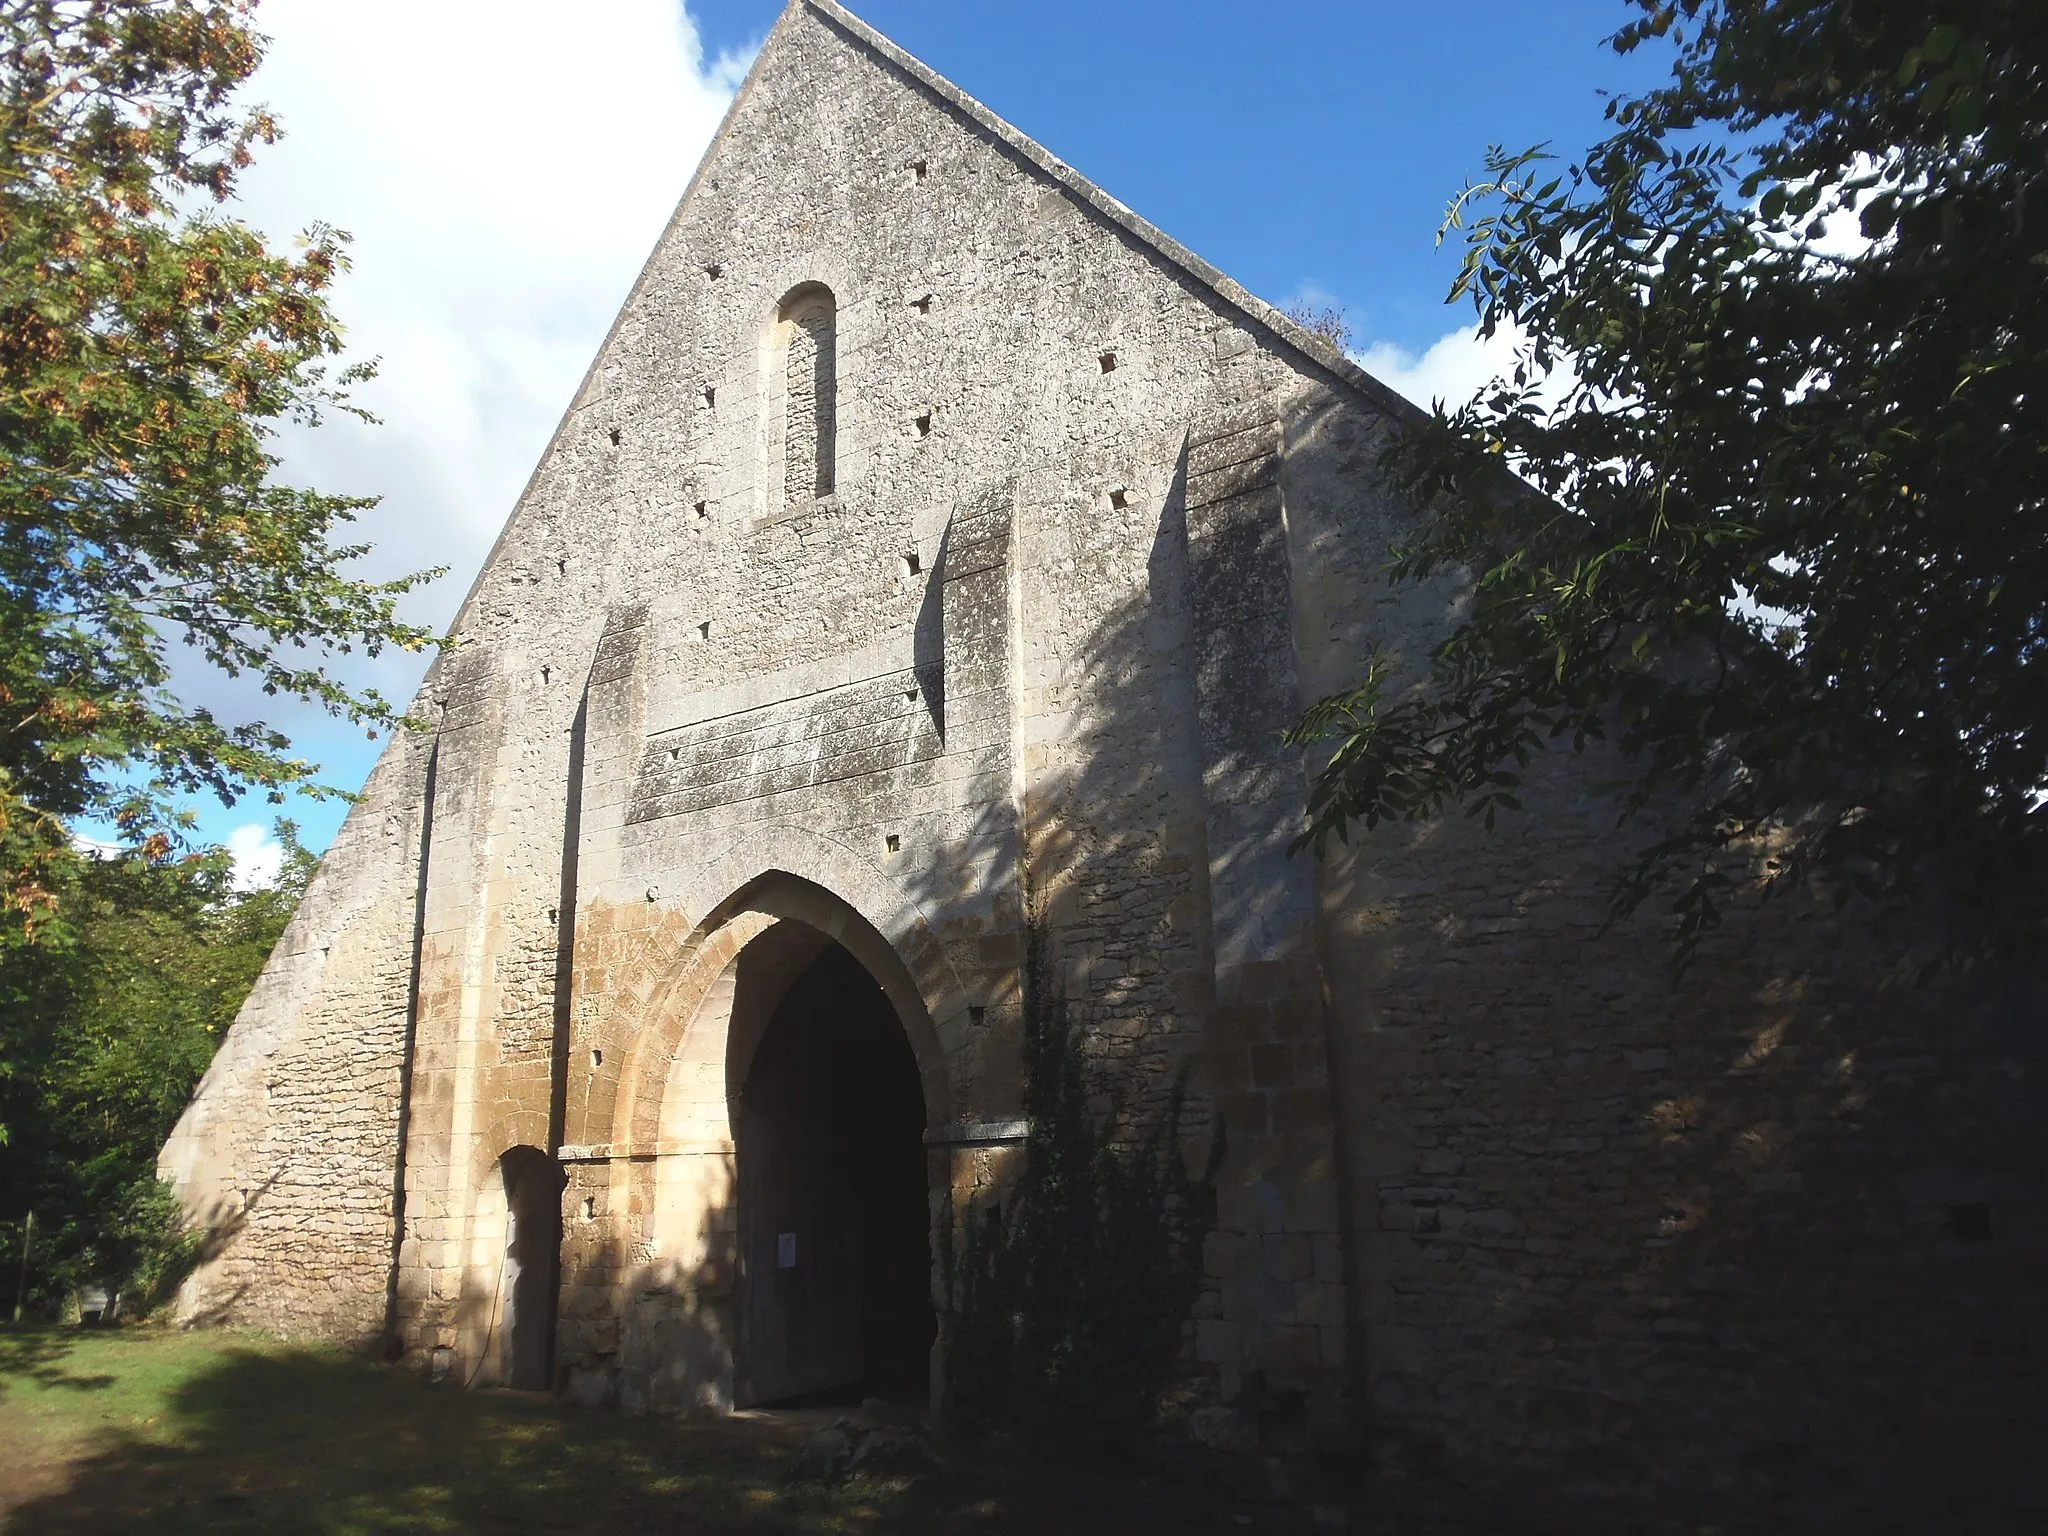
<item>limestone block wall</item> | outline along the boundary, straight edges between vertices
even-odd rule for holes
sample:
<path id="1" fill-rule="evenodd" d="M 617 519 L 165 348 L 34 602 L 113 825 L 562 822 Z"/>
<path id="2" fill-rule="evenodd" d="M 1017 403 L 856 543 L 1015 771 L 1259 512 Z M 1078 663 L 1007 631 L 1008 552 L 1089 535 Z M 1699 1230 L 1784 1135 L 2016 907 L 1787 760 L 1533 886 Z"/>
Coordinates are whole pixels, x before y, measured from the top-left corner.
<path id="1" fill-rule="evenodd" d="M 183 1292 L 180 1308 L 188 1318 L 250 1324 L 283 1333 L 371 1343 L 383 1328 L 395 1249 L 394 1222 L 420 865 L 431 743 L 407 738 L 384 756 L 323 861 L 323 873 L 303 902 L 159 1158 L 159 1175 L 176 1182 L 190 1211 L 211 1233 L 204 1261 Z"/>
<path id="2" fill-rule="evenodd" d="M 1547 1520 L 1645 1530 L 1675 1507 L 1728 1529 L 2020 1529 L 2048 1495 L 2039 1478 L 2044 1324 L 2043 996 L 2011 979 L 1888 993 L 1877 986 L 1863 915 L 1817 891 L 1731 912 L 1683 977 L 1668 969 L 1671 914 L 1659 904 L 1610 929 L 1607 903 L 1617 871 L 1654 825 L 1623 825 L 1600 784 L 1625 766 L 1597 756 L 1541 766 L 1520 812 L 1491 832 L 1456 819 L 1370 834 L 1317 868 L 1363 1403 L 1381 1497 L 1500 1526 Z M 1310 697 L 1354 681 L 1374 643 L 1417 666 L 1458 596 L 1372 580 L 1406 515 L 1371 490 L 1380 429 L 1312 391 L 1289 421 L 1285 472 L 1298 593 L 1297 648 Z"/>

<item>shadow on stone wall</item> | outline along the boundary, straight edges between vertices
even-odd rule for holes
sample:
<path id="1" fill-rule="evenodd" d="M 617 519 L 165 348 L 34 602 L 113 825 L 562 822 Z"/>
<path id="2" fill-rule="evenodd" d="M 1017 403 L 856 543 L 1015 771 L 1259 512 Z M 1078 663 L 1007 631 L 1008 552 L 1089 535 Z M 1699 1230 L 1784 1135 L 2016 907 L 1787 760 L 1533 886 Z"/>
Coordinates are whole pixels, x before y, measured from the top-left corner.
<path id="1" fill-rule="evenodd" d="M 232 1200 L 218 1197 L 203 1210 L 186 1215 L 185 1231 L 197 1233 L 198 1243 L 181 1264 L 186 1273 L 177 1280 L 180 1297 L 176 1310 L 182 1326 L 196 1328 L 225 1326 L 233 1322 L 238 1306 L 252 1289 L 253 1281 L 243 1280 L 229 1288 L 209 1287 L 195 1294 L 202 1298 L 186 1306 L 185 1294 L 193 1289 L 192 1280 L 217 1262 L 246 1227 L 253 1211 L 262 1203 L 281 1175 L 276 1174 Z"/>
<path id="2" fill-rule="evenodd" d="M 707 1207 L 699 1221 L 694 1250 L 676 1256 L 649 1253 L 647 1243 L 619 1237 L 603 1217 L 616 1199 L 652 1211 L 658 1192 L 658 1159 L 642 1159 L 628 1165 L 623 1184 L 606 1183 L 608 1164 L 572 1165 L 565 1198 L 562 1270 L 565 1277 L 557 1319 L 556 1390 L 570 1404 L 616 1407 L 628 1413 L 681 1414 L 716 1412 L 731 1408 L 738 1334 L 736 1169 L 732 1155 L 724 1154 L 713 1176 L 730 1193 Z"/>
<path id="3" fill-rule="evenodd" d="M 1442 823 L 1371 838 L 1341 876 L 1364 920 L 1348 980 L 1374 998 L 1344 1044 L 1360 1094 L 1361 1252 L 1373 1323 L 1367 1347 L 1376 1496 L 1406 1510 L 1468 1509 L 1477 1529 L 1692 1529 L 1679 1519 L 1732 1530 L 2020 1530 L 2047 1508 L 2039 1397 L 2043 1306 L 2041 990 L 2030 982 L 1966 980 L 1911 993 L 1881 991 L 1863 914 L 1813 891 L 1733 914 L 1682 978 L 1670 973 L 1663 912 L 1600 932 L 1607 878 L 1631 844 L 1581 786 L 1598 768 L 1585 763 L 1535 787 L 1527 816 L 1490 838 Z"/>
<path id="4" fill-rule="evenodd" d="M 1285 1219 L 1262 1212 L 1232 1106 L 1261 1095 L 1277 1138 L 1315 1116 L 1320 1019 L 1281 1020 L 1262 1041 L 1237 1032 L 1207 939 L 1215 881 L 1237 877 L 1205 827 L 1198 619 L 1189 603 L 1185 456 L 1143 566 L 1091 573 L 1125 590 L 1093 632 L 1018 663 L 1048 682 L 1032 713 L 1078 721 L 1060 738 L 1024 741 L 1029 878 L 1096 1062 L 1161 1092 L 1177 1060 L 1193 1055 L 1198 1114 L 1231 1117 L 1224 1234 L 1194 1328 L 1218 1331 L 1194 1382 L 1237 1410 L 1236 1449 L 1304 1452 L 1311 1486 L 1479 1530 L 2020 1529 L 2047 1510 L 2048 1418 L 2038 1412 L 2048 1320 L 2043 987 L 2025 978 L 1963 980 L 1903 994 L 1879 989 L 1868 915 L 1818 889 L 1731 913 L 1684 976 L 1674 976 L 1664 911 L 1603 928 L 1611 882 L 1639 836 L 1595 786 L 1612 765 L 1562 758 L 1539 769 L 1524 811 L 1490 834 L 1456 821 L 1383 829 L 1313 873 L 1324 904 L 1323 957 L 1344 1136 L 1356 1439 L 1308 1421 L 1248 1343 L 1231 1368 L 1232 1330 L 1304 1284 Z M 1305 1149 L 1274 1144 L 1268 1166 L 1308 1167 Z M 919 902 L 953 899 L 941 870 Z"/>

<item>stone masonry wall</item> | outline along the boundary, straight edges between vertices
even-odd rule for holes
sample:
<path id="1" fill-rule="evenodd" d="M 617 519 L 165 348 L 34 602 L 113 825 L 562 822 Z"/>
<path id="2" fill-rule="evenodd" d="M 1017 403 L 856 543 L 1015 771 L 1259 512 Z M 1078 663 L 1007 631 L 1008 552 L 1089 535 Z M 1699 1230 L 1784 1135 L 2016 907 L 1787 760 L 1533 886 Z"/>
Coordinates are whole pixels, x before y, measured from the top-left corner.
<path id="1" fill-rule="evenodd" d="M 186 1315 L 364 1344 L 383 1331 L 394 1253 L 393 1227 L 425 781 L 431 746 L 407 739 L 385 754 L 323 862 L 322 874 L 302 904 L 160 1157 L 159 1174 L 177 1183 L 189 1210 L 214 1233 L 207 1257 L 182 1298 Z"/>
<path id="2" fill-rule="evenodd" d="M 1353 1450 L 1375 1470 L 1378 1508 L 1464 1516 L 1475 1529 L 2022 1530 L 2044 1509 L 2038 1393 L 2047 1341 L 2042 991 L 2010 979 L 1886 993 L 1858 913 L 1819 892 L 1733 910 L 1681 978 L 1669 970 L 1670 915 L 1659 905 L 1609 929 L 1608 898 L 1621 861 L 1654 832 L 1650 821 L 1624 827 L 1599 785 L 1623 768 L 1598 756 L 1540 764 L 1521 811 L 1492 832 L 1455 820 L 1373 833 L 1319 867 L 1367 1441 Z M 1375 643 L 1417 666 L 1458 595 L 1374 581 L 1407 515 L 1371 491 L 1381 428 L 1312 390 L 1289 420 L 1286 469 L 1307 697 L 1355 680 Z"/>
<path id="3" fill-rule="evenodd" d="M 925 1087 L 933 1212 L 1000 1181 L 1020 1153 L 1020 970 L 1027 913 L 1043 921 L 1094 1060 L 1151 1105 L 1191 1062 L 1199 1132 L 1228 1128 L 1221 1217 L 1191 1346 L 1190 1434 L 1290 1480 L 1373 1471 L 1380 1509 L 1464 1507 L 1487 1530 L 1555 1520 L 1654 1529 L 1646 1498 L 1737 1530 L 1952 1507 L 1997 1530 L 2043 1349 L 2040 1106 L 2015 1111 L 2012 1084 L 2040 1081 L 2034 995 L 1873 995 L 1850 924 L 1791 901 L 1729 924 L 1676 987 L 1653 918 L 1601 933 L 1606 876 L 1627 845 L 1587 763 L 1558 770 L 1495 835 L 1456 825 L 1387 829 L 1322 863 L 1290 853 L 1308 768 L 1278 737 L 1304 702 L 1353 680 L 1376 644 L 1418 663 L 1460 595 L 1384 583 L 1384 562 L 1411 515 L 1382 492 L 1375 460 L 1398 402 L 825 0 L 787 9 L 490 558 L 416 707 L 433 731 L 392 745 L 163 1159 L 218 1248 L 187 1297 L 195 1313 L 367 1342 L 387 1326 L 407 1359 L 481 1381 L 503 1373 L 504 1156 L 537 1147 L 564 1170 L 557 1389 L 640 1412 L 723 1409 L 738 1393 L 731 1099 L 775 997 L 830 942 L 850 949 L 897 1007 Z"/>

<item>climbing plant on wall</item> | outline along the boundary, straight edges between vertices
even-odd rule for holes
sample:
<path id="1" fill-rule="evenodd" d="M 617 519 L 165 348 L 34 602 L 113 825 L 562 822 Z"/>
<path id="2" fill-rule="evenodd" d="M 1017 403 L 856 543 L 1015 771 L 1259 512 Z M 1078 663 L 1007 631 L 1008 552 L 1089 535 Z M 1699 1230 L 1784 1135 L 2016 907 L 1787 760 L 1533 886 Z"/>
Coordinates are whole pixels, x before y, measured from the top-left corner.
<path id="1" fill-rule="evenodd" d="M 1203 1287 L 1203 1241 L 1215 1225 L 1215 1181 L 1225 1145 L 1220 1122 L 1200 1174 L 1190 1174 L 1184 1138 L 1186 1071 L 1174 1075 L 1160 1109 L 1135 1113 L 1128 1079 L 1096 1082 L 1063 990 L 1054 982 L 1043 939 L 1034 933 L 1026 966 L 1024 1056 L 1028 1141 L 1020 1174 L 1002 1205 L 980 1201 L 940 1229 L 949 1308 L 943 1321 L 948 1412 L 965 1431 L 1005 1426 L 1067 1454 L 1085 1457 L 1122 1453 L 1143 1432 L 1184 1351 L 1190 1317 Z"/>

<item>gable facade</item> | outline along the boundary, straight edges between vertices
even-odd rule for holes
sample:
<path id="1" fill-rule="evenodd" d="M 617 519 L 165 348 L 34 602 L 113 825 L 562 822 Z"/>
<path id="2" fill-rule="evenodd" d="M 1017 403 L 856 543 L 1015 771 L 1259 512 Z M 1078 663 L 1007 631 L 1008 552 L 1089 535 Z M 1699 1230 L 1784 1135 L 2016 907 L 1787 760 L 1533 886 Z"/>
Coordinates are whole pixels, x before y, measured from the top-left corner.
<path id="1" fill-rule="evenodd" d="M 1683 989 L 1672 987 L 1654 924 L 1602 933 L 1614 814 L 1585 768 L 1551 773 L 1511 829 L 1390 828 L 1325 862 L 1291 854 L 1308 768 L 1278 737 L 1306 702 L 1352 681 L 1375 643 L 1425 653 L 1457 594 L 1387 587 L 1381 571 L 1410 514 L 1381 488 L 1375 456 L 1403 407 L 1372 380 L 1123 209 L 828 0 L 787 9 L 494 550 L 415 706 L 430 728 L 392 742 L 162 1160 L 212 1239 L 188 1313 L 375 1345 L 440 1377 L 535 1385 L 638 1412 L 716 1411 L 811 1388 L 803 1337 L 832 1299 L 766 1303 L 749 1285 L 809 1283 L 823 1196 L 759 1193 L 764 1173 L 815 1155 L 747 1128 L 774 1096 L 748 1083 L 805 987 L 869 987 L 900 1028 L 929 1218 L 998 1192 L 1023 1153 L 1021 979 L 1029 920 L 1041 925 L 1099 1066 L 1154 1095 L 1191 1063 L 1200 1128 L 1228 1125 L 1220 1224 L 1190 1345 L 1195 1438 L 1252 1457 L 1347 1457 L 1397 1483 L 1450 1463 L 1469 1487 L 1503 1488 L 1619 1443 L 1660 1447 L 1643 1485 L 1761 1497 L 1824 1410 L 1841 1456 L 1884 1487 L 1901 1422 L 1960 1466 L 1988 1442 L 1946 1396 L 2009 1404 L 2034 1367 L 1969 1353 L 1985 1318 L 2048 1338 L 2023 1267 L 2040 1250 L 2037 1162 L 1984 1092 L 1977 1037 L 1926 1028 L 1930 1000 L 1874 999 L 1853 980 L 1857 957 L 1820 915 L 1732 921 Z M 1955 1209 L 1983 1207 L 1991 1241 L 1954 1236 Z M 787 1232 L 744 1209 L 788 1195 Z"/>

